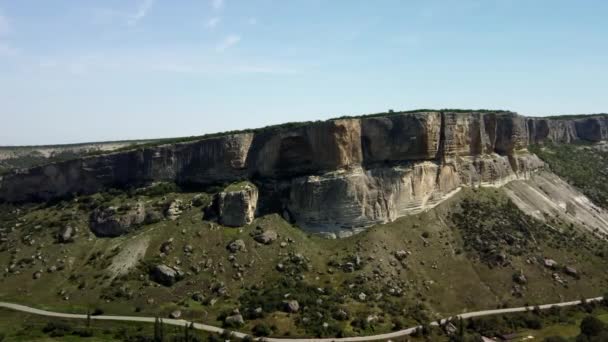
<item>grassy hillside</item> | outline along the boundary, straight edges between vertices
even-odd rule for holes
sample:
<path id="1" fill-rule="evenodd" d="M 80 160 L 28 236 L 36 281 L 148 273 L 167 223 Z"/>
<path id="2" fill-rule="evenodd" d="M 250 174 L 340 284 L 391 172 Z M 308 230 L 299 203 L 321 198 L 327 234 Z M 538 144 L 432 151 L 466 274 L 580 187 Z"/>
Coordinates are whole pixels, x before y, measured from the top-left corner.
<path id="1" fill-rule="evenodd" d="M 581 190 L 587 196 L 598 205 L 608 209 L 608 182 L 605 181 L 608 174 L 608 150 L 604 149 L 602 145 L 572 144 L 550 144 L 543 146 L 531 146 L 531 151 L 536 154 L 547 163 L 553 172 Z"/>
<path id="2" fill-rule="evenodd" d="M 129 192 L 112 191 L 48 205 L 0 206 L 0 219 L 3 239 L 0 245 L 0 300 L 17 302 L 44 308 L 83 313 L 98 309 L 106 313 L 165 317 L 179 309 L 182 318 L 262 335 L 285 336 L 346 336 L 385 332 L 465 311 L 559 301 L 601 295 L 608 286 L 606 245 L 573 226 L 553 222 L 551 228 L 526 216 L 514 207 L 500 189 L 464 190 L 432 211 L 401 219 L 345 239 L 329 240 L 309 235 L 275 215 L 260 217 L 244 228 L 229 228 L 203 220 L 203 208 L 213 194 L 173 192 L 177 188 L 167 186 Z M 177 200 L 184 204 L 182 213 L 176 220 L 158 219 L 134 228 L 130 234 L 115 238 L 99 238 L 90 232 L 89 223 L 90 214 L 98 208 L 116 206 L 118 212 L 128 212 L 136 202 L 161 211 Z M 163 286 L 149 279 L 150 269 L 159 264 L 180 267 L 185 277 L 171 286 Z M 278 239 L 268 245 L 256 242 L 255 235 L 270 230 L 278 233 Z M 77 229 L 73 242 L 59 243 L 58 235 L 67 225 Z M 244 316 L 244 326 L 225 324 L 225 317 L 233 314 L 236 308 Z M 237 238 L 243 241 L 244 250 L 232 252 L 226 247 Z M 299 302 L 298 312 L 288 312 L 285 301 Z M 552 269 L 544 266 L 544 257 L 558 262 Z M 576 269 L 577 275 L 569 274 L 565 266 Z"/>

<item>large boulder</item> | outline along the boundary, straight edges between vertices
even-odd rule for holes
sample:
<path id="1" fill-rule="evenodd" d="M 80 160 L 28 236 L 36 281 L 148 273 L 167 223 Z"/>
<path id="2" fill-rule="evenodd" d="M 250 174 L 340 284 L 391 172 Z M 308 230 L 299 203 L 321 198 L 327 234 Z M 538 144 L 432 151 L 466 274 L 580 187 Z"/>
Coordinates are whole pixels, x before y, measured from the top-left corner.
<path id="1" fill-rule="evenodd" d="M 244 226 L 251 223 L 254 219 L 257 206 L 258 196 L 258 191 L 254 184 L 247 182 L 242 182 L 228 187 L 222 192 L 215 195 L 212 203 L 205 213 L 205 217 L 210 218 L 216 218 L 220 224 L 225 226 L 236 227 Z"/>
<path id="2" fill-rule="evenodd" d="M 276 231 L 270 230 L 266 230 L 258 233 L 254 236 L 254 240 L 260 243 L 267 245 L 271 244 L 274 241 L 278 238 L 278 235 Z"/>
<path id="3" fill-rule="evenodd" d="M 239 327 L 245 324 L 243 317 L 241 314 L 235 314 L 233 315 L 227 316 L 224 321 L 226 326 L 233 327 Z"/>
<path id="4" fill-rule="evenodd" d="M 146 217 L 146 212 L 143 203 L 139 202 L 138 203 L 129 205 L 124 205 L 121 207 L 112 207 L 98 208 L 93 211 L 90 217 L 90 229 L 97 237 L 115 237 L 126 234 L 145 221 Z"/>
<path id="5" fill-rule="evenodd" d="M 180 199 L 176 199 L 168 204 L 167 208 L 165 212 L 166 216 L 168 219 L 173 221 L 178 219 L 182 212 L 183 203 Z"/>
<path id="6" fill-rule="evenodd" d="M 227 248 L 231 253 L 235 253 L 239 251 L 246 251 L 246 247 L 245 242 L 241 239 L 231 241 L 227 246 Z"/>
<path id="7" fill-rule="evenodd" d="M 287 300 L 283 302 L 284 308 L 285 311 L 289 313 L 295 313 L 299 311 L 300 307 L 298 301 L 294 300 Z"/>
<path id="8" fill-rule="evenodd" d="M 179 268 L 175 267 L 171 267 L 163 264 L 160 264 L 153 267 L 150 272 L 150 278 L 154 281 L 162 285 L 166 286 L 170 286 L 183 278 L 183 272 Z"/>
<path id="9" fill-rule="evenodd" d="M 66 243 L 73 242 L 74 238 L 74 228 L 68 225 L 69 226 L 66 226 L 58 232 L 57 237 L 58 242 L 62 243 Z"/>

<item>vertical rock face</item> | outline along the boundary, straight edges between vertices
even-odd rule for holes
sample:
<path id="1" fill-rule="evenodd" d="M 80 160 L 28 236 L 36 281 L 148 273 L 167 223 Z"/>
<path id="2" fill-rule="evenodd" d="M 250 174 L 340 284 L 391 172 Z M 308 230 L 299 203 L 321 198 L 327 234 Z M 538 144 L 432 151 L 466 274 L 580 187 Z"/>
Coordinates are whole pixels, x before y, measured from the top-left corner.
<path id="1" fill-rule="evenodd" d="M 244 226 L 252 222 L 254 218 L 257 206 L 258 196 L 258 191 L 256 187 L 251 184 L 246 184 L 238 187 L 240 189 L 232 189 L 228 188 L 227 190 L 219 193 L 215 196 L 213 205 L 216 212 L 219 223 L 226 226 L 237 227 Z"/>
<path id="2" fill-rule="evenodd" d="M 172 181 L 182 184 L 208 185 L 251 179 L 262 189 L 260 196 L 254 186 L 245 190 L 223 192 L 215 200 L 222 224 L 240 226 L 252 221 L 259 195 L 265 210 L 285 211 L 300 225 L 314 231 L 356 230 L 377 223 L 390 221 L 400 216 L 430 207 L 461 186 L 501 185 L 510 180 L 527 177 L 543 163 L 527 152 L 527 145 L 550 142 L 567 143 L 584 140 L 593 142 L 608 139 L 608 115 L 569 119 L 527 118 L 508 112 L 428 111 L 332 120 L 307 124 L 295 124 L 249 132 L 212 137 L 192 142 L 158 146 L 85 158 L 37 167 L 7 175 L 0 179 L 0 200 L 11 201 L 47 200 L 74 194 L 90 194 L 110 187 L 137 186 L 157 181 Z"/>
<path id="3" fill-rule="evenodd" d="M 321 176 L 310 176 L 298 178 L 292 181 L 290 196 L 287 205 L 296 222 L 300 222 L 309 231 L 338 233 L 365 227 L 375 224 L 389 222 L 407 213 L 419 211 L 435 203 L 459 185 L 458 180 L 449 179 L 450 168 L 442 168 L 434 162 L 423 162 L 407 167 L 395 167 L 366 170 L 361 168 L 340 172 L 335 172 Z M 437 182 L 438 173 L 445 178 L 443 182 Z"/>
<path id="4" fill-rule="evenodd" d="M 360 142 L 361 138 L 361 128 L 358 120 L 336 120 L 317 123 L 293 129 L 276 132 L 262 132 L 255 137 L 248 162 L 250 173 L 261 177 L 278 178 L 333 170 L 348 167 L 361 163 L 362 155 Z"/>
<path id="5" fill-rule="evenodd" d="M 594 116 L 584 118 L 569 119 L 549 118 L 526 118 L 528 126 L 530 139 L 530 143 L 542 143 L 546 142 L 561 143 L 569 143 L 579 141 L 597 142 L 608 139 L 608 116 L 604 115 Z"/>
<path id="6" fill-rule="evenodd" d="M 188 183 L 203 184 L 212 180 L 215 182 L 226 182 L 245 177 L 247 174 L 247 160 L 253 139 L 253 133 L 244 133 L 240 134 L 233 134 L 204 140 L 194 143 L 188 143 L 180 144 L 178 149 L 174 151 L 172 163 L 175 169 L 176 181 L 184 183 Z"/>
<path id="7" fill-rule="evenodd" d="M 441 124 L 441 114 L 437 112 L 425 112 L 406 115 L 398 115 L 383 117 L 367 118 L 361 119 L 361 145 L 365 163 L 370 164 L 418 160 L 427 160 L 436 158 L 439 148 Z"/>

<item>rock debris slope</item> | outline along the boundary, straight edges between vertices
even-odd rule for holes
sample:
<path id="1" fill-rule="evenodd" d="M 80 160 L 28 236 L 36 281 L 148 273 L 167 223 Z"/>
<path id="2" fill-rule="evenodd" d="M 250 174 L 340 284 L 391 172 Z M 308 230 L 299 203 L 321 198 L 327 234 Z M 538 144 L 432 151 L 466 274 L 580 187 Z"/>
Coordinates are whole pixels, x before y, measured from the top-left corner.
<path id="1" fill-rule="evenodd" d="M 432 111 L 428 112 L 396 113 L 379 116 L 339 119 L 300 125 L 288 125 L 242 133 L 222 135 L 191 142 L 149 147 L 56 163 L 9 174 L 0 182 L 0 199 L 10 202 L 53 199 L 74 194 L 89 194 L 111 187 L 138 186 L 157 181 L 169 181 L 184 185 L 203 186 L 249 180 L 259 188 L 259 194 L 250 197 L 260 203 L 245 203 L 249 213 L 230 224 L 247 223 L 256 210 L 260 213 L 279 212 L 308 231 L 344 235 L 378 223 L 389 222 L 401 216 L 429 208 L 448 197 L 462 186 L 499 186 L 516 179 L 527 179 L 536 170 L 542 167 L 542 162 L 526 149 L 529 144 L 549 142 L 569 143 L 581 140 L 598 141 L 608 138 L 608 119 L 604 117 L 591 117 L 579 119 L 529 118 L 509 112 L 469 112 Z"/>

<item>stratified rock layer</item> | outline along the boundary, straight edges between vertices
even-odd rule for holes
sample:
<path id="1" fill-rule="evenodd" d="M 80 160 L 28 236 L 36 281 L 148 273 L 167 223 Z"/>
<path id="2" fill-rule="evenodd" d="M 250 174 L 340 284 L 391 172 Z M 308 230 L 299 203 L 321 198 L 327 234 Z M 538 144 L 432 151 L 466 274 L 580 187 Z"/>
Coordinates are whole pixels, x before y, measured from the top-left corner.
<path id="1" fill-rule="evenodd" d="M 260 189 L 260 213 L 279 212 L 311 231 L 328 232 L 353 231 L 377 223 L 391 221 L 398 217 L 433 206 L 462 186 L 501 185 L 511 180 L 525 178 L 543 164 L 526 150 L 528 145 L 548 142 L 567 143 L 584 140 L 593 142 L 608 139 L 608 117 L 596 116 L 573 119 L 545 118 L 526 118 L 510 112 L 469 112 L 432 111 L 334 120 L 259 130 L 252 132 L 223 135 L 191 142 L 151 147 L 85 158 L 37 167 L 7 175 L 0 182 L 0 200 L 11 201 L 47 200 L 75 194 L 90 194 L 110 187 L 137 186 L 159 181 L 171 181 L 184 185 L 208 185 L 251 179 Z M 253 213 L 243 194 L 224 195 L 222 200 L 227 216 L 223 220 L 226 225 L 242 225 L 251 221 Z"/>

